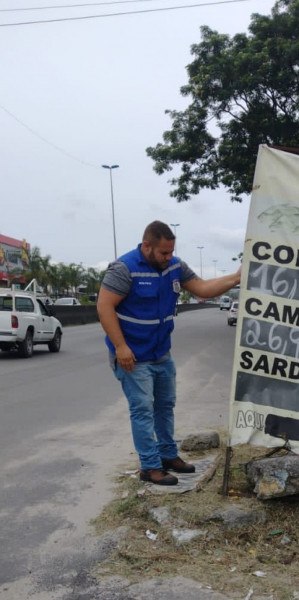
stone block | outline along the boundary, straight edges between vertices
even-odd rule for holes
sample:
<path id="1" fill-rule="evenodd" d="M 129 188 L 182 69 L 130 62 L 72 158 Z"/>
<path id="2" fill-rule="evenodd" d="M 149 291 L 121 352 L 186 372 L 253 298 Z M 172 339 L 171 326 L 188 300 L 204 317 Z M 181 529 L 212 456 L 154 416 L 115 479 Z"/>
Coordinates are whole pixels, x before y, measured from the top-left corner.
<path id="1" fill-rule="evenodd" d="M 254 491 L 259 499 L 267 499 L 291 495 L 299 494 L 299 456 L 289 452 L 286 456 L 267 457 L 263 459 L 250 461 L 246 466 L 246 475 L 251 485 L 254 485 Z"/>
<path id="2" fill-rule="evenodd" d="M 203 431 L 196 434 L 187 436 L 181 443 L 180 450 L 186 451 L 193 452 L 211 449 L 212 448 L 218 448 L 220 444 L 220 440 L 218 432 L 214 431 Z"/>

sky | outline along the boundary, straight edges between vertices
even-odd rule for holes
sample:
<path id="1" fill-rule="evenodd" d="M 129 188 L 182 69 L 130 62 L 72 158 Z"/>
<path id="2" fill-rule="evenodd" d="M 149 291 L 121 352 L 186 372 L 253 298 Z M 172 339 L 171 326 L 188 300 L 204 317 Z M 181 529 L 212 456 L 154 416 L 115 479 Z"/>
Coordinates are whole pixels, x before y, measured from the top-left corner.
<path id="1" fill-rule="evenodd" d="M 171 127 L 171 121 L 165 110 L 183 110 L 191 100 L 181 96 L 180 89 L 187 81 L 186 67 L 192 60 L 190 45 L 200 42 L 200 27 L 204 25 L 228 35 L 247 31 L 252 13 L 270 14 L 275 0 L 246 0 L 238 3 L 202 5 L 195 8 L 16 26 L 0 28 L 0 129 L 0 192 L 2 208 L 0 234 L 28 241 L 32 247 L 38 246 L 43 256 L 50 255 L 54 262 L 81 263 L 86 267 L 105 268 L 114 257 L 113 221 L 109 171 L 102 168 L 101 164 L 120 165 L 113 172 L 113 192 L 117 254 L 121 255 L 137 246 L 147 223 L 157 219 L 171 225 L 176 235 L 176 254 L 186 261 L 198 274 L 208 278 L 235 271 L 237 263 L 232 260 L 243 248 L 250 198 L 245 196 L 242 204 L 232 203 L 226 189 L 204 190 L 187 202 L 179 203 L 169 195 L 171 172 L 159 177 L 153 170 L 153 161 L 146 154 L 145 149 L 162 141 L 163 132 Z M 199 0 L 147 0 L 98 6 L 94 0 L 85 0 L 90 6 L 57 8 L 62 5 L 84 4 L 84 0 L 0 0 L 0 24 L 107 14 L 199 3 Z M 39 6 L 54 9 L 5 12 L 7 8 L 30 8 Z"/>

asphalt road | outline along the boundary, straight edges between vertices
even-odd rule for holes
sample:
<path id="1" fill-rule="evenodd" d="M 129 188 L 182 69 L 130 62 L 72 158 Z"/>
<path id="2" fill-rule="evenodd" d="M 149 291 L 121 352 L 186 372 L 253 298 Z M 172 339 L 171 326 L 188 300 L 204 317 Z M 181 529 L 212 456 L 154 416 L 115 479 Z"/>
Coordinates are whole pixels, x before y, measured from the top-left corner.
<path id="1" fill-rule="evenodd" d="M 0 396 L 0 597 L 6 600 L 51 600 L 61 598 L 63 590 L 69 589 L 75 573 L 87 571 L 97 559 L 99 549 L 89 521 L 97 515 L 113 495 L 113 476 L 120 472 L 138 466 L 131 440 L 126 403 L 108 365 L 103 333 L 97 324 L 65 328 L 61 352 L 57 354 L 50 354 L 46 347 L 37 347 L 32 359 L 20 359 L 17 355 L 0 353 L 1 391 Z M 173 341 L 173 355 L 176 361 L 178 396 L 176 415 L 176 439 L 208 427 L 227 427 L 229 394 L 235 332 L 235 327 L 227 327 L 227 313 L 216 308 L 212 308 L 178 314 Z"/>

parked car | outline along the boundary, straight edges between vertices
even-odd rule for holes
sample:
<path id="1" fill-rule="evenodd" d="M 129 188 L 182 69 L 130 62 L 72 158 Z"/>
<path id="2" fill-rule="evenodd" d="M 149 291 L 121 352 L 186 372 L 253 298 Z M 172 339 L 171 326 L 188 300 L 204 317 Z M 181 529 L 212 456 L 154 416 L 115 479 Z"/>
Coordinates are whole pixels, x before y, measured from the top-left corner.
<path id="1" fill-rule="evenodd" d="M 55 305 L 68 306 L 80 306 L 80 302 L 77 298 L 73 297 L 62 297 L 60 298 L 59 298 L 55 301 Z"/>
<path id="2" fill-rule="evenodd" d="M 231 305 L 231 300 L 229 296 L 221 296 L 220 301 L 220 305 L 219 303 L 220 309 L 221 310 L 229 310 Z"/>
<path id="3" fill-rule="evenodd" d="M 46 344 L 51 352 L 59 352 L 61 344 L 62 330 L 62 326 L 60 321 L 52 315 L 51 306 L 47 307 L 35 294 L 21 290 L 15 290 L 6 288 L 0 291 L 0 350 L 6 352 L 16 349 L 21 357 L 28 358 L 32 356 L 34 346 L 38 344 Z"/>
<path id="4" fill-rule="evenodd" d="M 232 326 L 237 323 L 238 310 L 239 302 L 235 301 L 232 304 L 230 309 L 229 312 L 227 321 L 228 325 Z"/>
<path id="5" fill-rule="evenodd" d="M 37 294 L 36 298 L 42 301 L 44 305 L 49 306 L 49 305 L 53 305 L 54 303 L 53 299 L 51 297 L 38 294 Z"/>

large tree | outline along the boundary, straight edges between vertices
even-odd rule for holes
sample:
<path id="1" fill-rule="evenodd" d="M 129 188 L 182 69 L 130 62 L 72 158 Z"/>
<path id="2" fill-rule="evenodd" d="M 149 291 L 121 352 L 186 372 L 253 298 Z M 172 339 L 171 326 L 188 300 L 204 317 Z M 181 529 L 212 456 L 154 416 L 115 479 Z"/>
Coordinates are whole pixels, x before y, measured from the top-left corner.
<path id="1" fill-rule="evenodd" d="M 248 34 L 240 33 L 232 37 L 218 33 L 205 26 L 201 28 L 201 42 L 192 46 L 193 62 L 187 66 L 189 81 L 181 90 L 182 95 L 191 97 L 191 103 L 185 111 L 165 111 L 172 118 L 172 128 L 163 134 L 163 142 L 147 149 L 147 153 L 155 162 L 154 169 L 160 175 L 178 165 L 181 169 L 180 174 L 170 180 L 173 188 L 170 194 L 180 202 L 189 199 L 203 188 L 215 189 L 222 184 L 230 191 L 232 200 L 241 201 L 243 193 L 250 193 L 259 144 L 286 146 L 299 146 L 299 0 L 280 0 L 275 4 L 270 16 L 252 15 Z"/>

